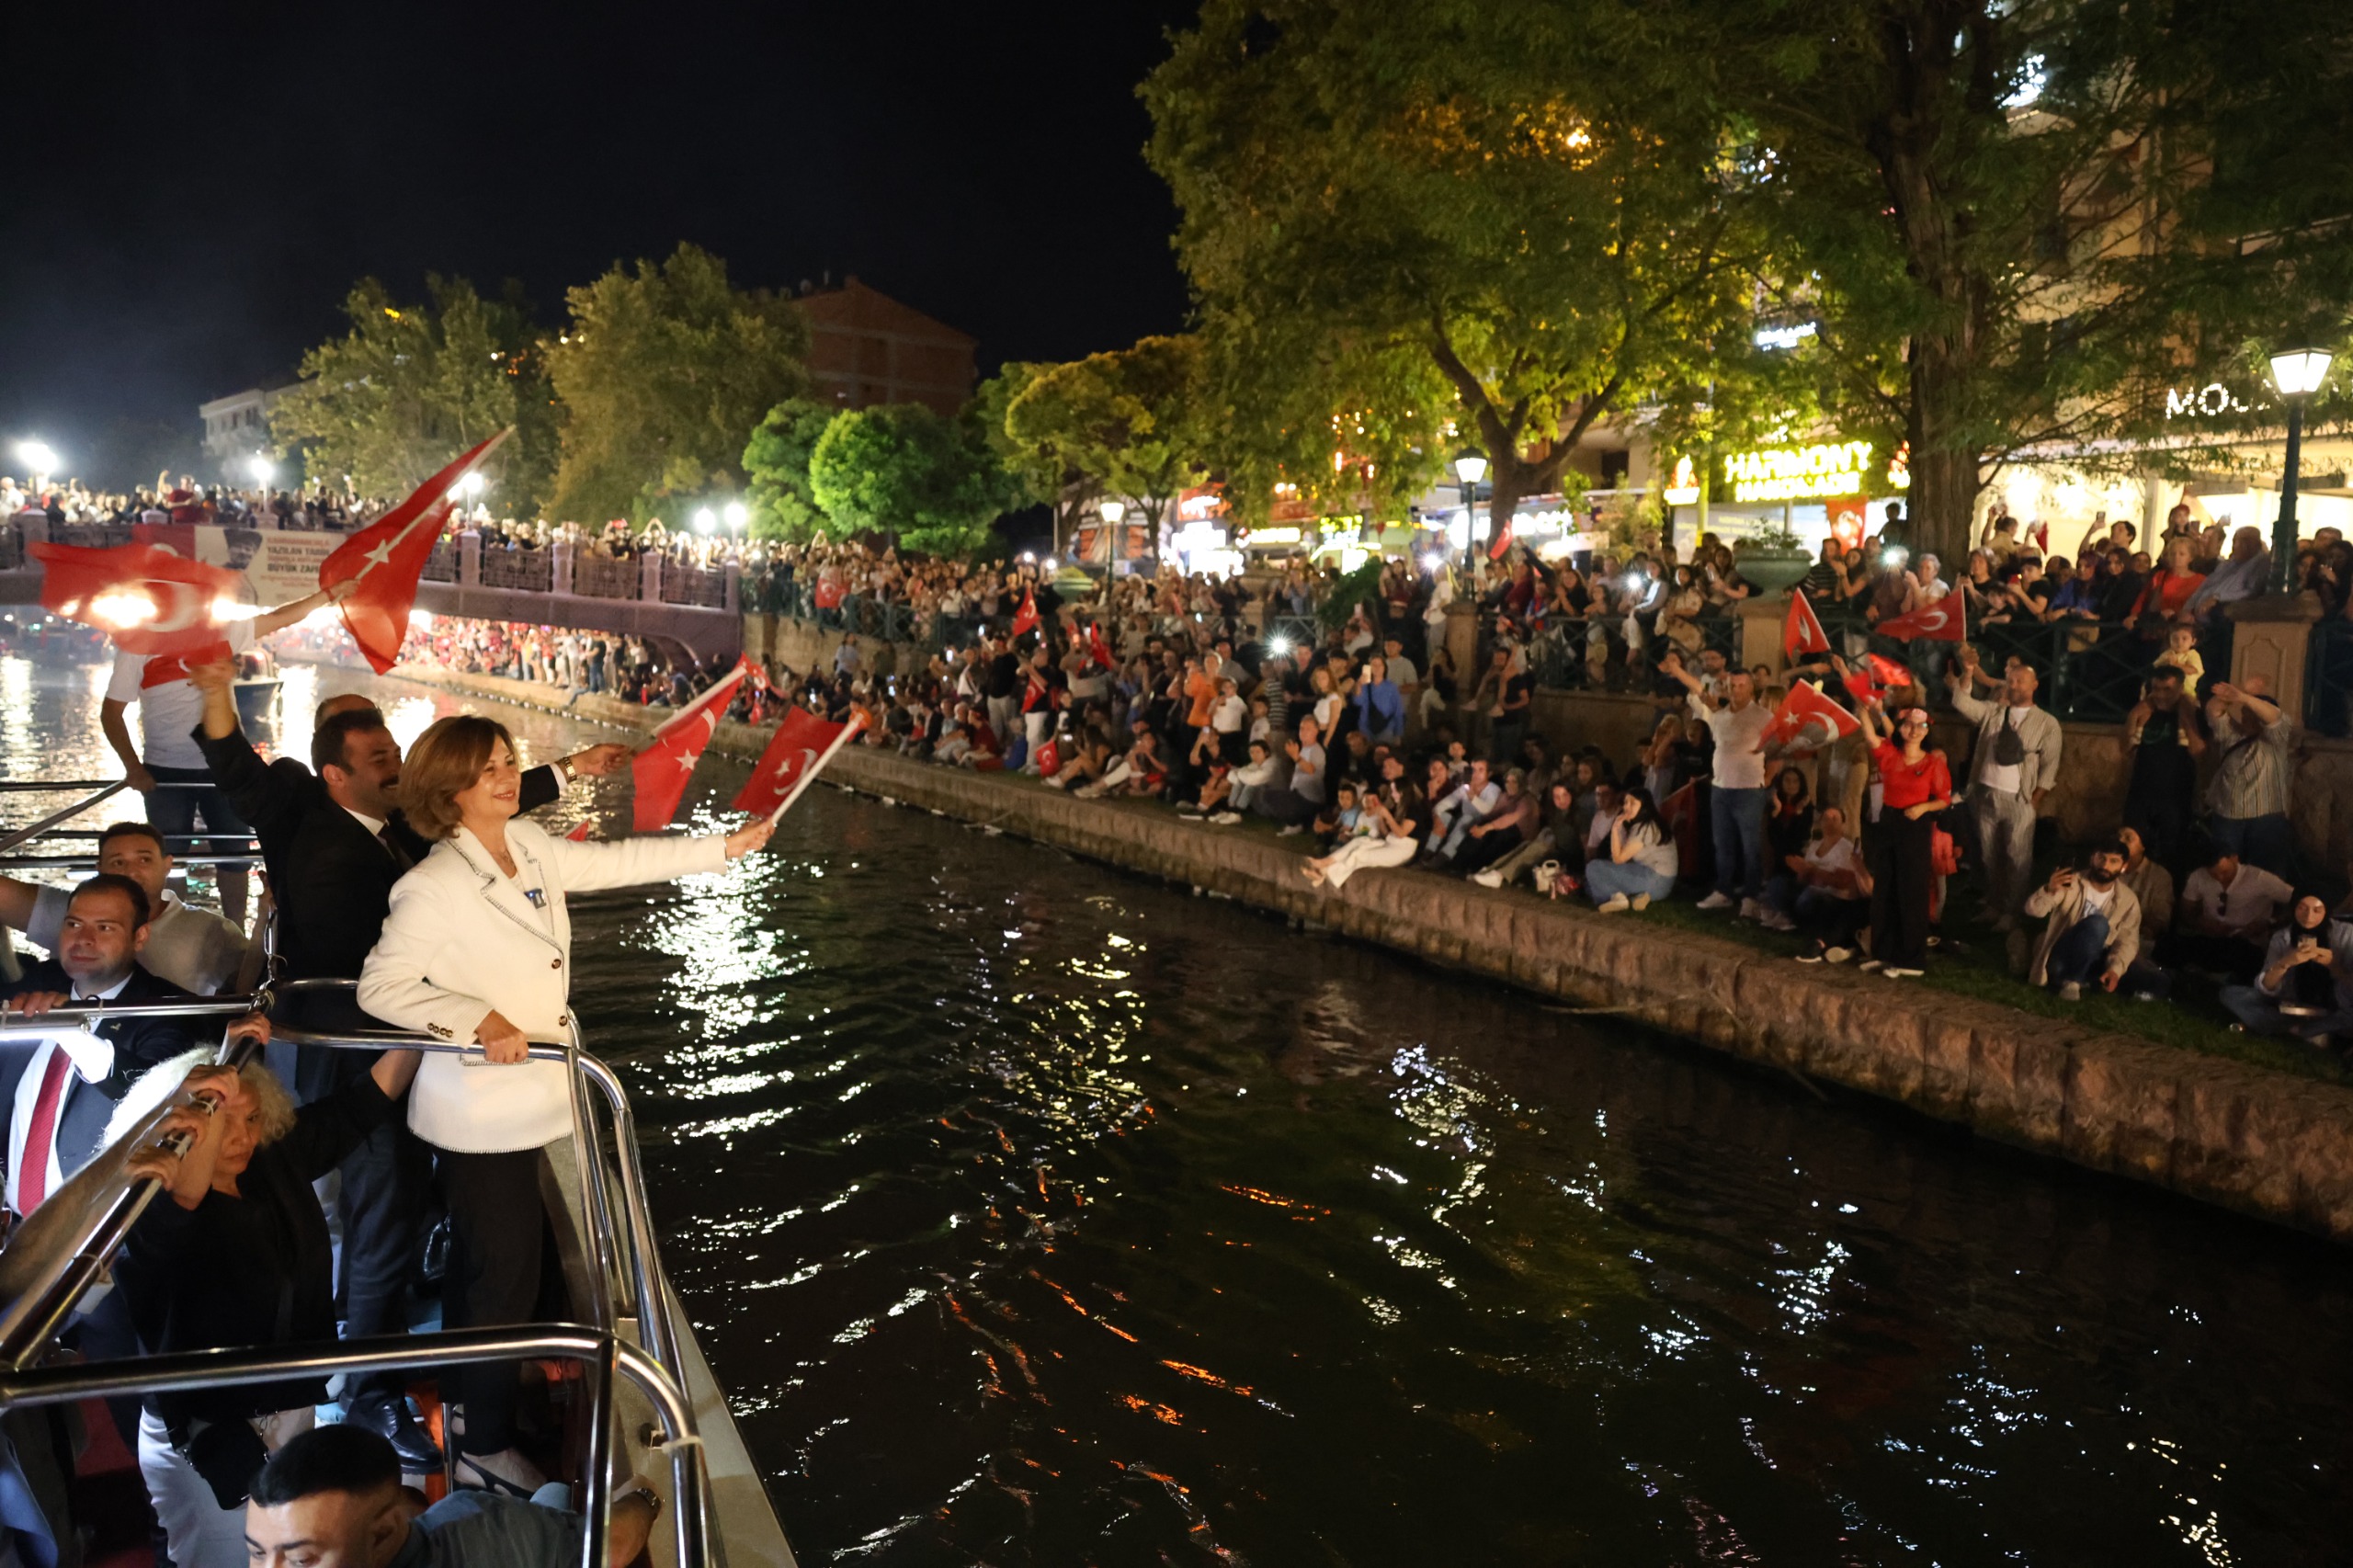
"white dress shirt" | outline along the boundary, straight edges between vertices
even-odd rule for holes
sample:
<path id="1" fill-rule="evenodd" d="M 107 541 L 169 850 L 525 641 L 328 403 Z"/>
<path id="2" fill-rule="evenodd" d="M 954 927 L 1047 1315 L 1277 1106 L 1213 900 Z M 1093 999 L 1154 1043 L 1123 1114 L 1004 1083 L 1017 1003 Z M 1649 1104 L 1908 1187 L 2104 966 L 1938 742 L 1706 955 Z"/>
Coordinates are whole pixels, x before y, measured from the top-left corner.
<path id="1" fill-rule="evenodd" d="M 39 1045 L 17 1085 L 11 1111 L 5 1199 L 10 1211 L 21 1214 L 19 1181 L 40 1091 L 54 1054 L 63 1049 L 73 1061 L 74 1070 L 85 1082 L 98 1083 L 113 1073 L 115 1053 L 112 1042 L 76 1025 L 61 1026 L 57 1036 Z M 58 1159 L 53 1127 L 49 1147 L 41 1153 L 48 1165 L 43 1192 L 52 1195 L 67 1179 Z M 76 986 L 74 1001 L 112 1000 L 128 985 L 129 973 L 108 988 L 85 994 Z M 61 1097 L 58 1114 L 61 1125 L 64 1102 Z M 69 1075 L 65 1090 L 70 1095 L 73 1082 Z"/>

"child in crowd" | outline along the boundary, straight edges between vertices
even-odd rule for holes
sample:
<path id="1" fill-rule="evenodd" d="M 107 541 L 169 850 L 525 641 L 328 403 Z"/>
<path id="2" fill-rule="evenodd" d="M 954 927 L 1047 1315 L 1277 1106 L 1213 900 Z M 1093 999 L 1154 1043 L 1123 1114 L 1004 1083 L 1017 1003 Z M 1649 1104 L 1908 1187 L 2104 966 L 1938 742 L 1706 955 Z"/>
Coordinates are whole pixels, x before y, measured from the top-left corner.
<path id="1" fill-rule="evenodd" d="M 2167 630 L 2167 648 L 2154 660 L 2155 665 L 2178 669 L 2182 674 L 2184 689 L 2196 696 L 2205 675 L 2202 658 L 2196 645 L 2196 630 L 2192 625 L 2178 623 Z"/>

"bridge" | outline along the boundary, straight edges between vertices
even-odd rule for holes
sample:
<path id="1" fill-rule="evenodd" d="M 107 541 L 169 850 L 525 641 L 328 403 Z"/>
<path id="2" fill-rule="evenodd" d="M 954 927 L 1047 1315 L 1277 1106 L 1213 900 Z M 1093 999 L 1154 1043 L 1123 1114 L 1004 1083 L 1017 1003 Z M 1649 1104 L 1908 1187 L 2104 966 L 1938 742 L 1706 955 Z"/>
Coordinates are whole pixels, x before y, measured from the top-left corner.
<path id="1" fill-rule="evenodd" d="M 560 539 L 542 549 L 508 549 L 470 529 L 438 543 L 420 581 L 415 605 L 430 614 L 531 624 L 628 636 L 702 660 L 736 653 L 744 644 L 738 567 L 699 568 L 652 554 L 629 558 L 605 558 Z M 314 587 L 316 563 L 348 536 L 341 534 L 225 528 L 184 531 L 200 535 L 196 554 L 245 573 L 262 603 L 282 603 Z M 0 520 L 0 605 L 39 604 L 42 570 L 25 549 L 53 535 L 38 514 Z M 53 531 L 56 542 L 102 548 L 134 542 L 132 525 L 69 526 Z"/>

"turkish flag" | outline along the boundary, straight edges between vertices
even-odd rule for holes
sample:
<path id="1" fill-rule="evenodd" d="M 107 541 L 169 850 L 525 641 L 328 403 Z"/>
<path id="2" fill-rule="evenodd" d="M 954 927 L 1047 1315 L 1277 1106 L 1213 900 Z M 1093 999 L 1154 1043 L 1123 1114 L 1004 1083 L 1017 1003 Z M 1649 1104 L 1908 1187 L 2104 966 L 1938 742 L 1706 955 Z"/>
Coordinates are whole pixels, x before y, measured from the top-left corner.
<path id="1" fill-rule="evenodd" d="M 583 821 L 564 835 L 569 841 L 584 843 L 589 842 L 593 823 L 589 821 Z"/>
<path id="2" fill-rule="evenodd" d="M 49 611 L 107 631 L 119 647 L 134 654 L 185 656 L 205 652 L 223 641 L 214 606 L 219 601 L 235 602 L 244 591 L 241 577 L 233 572 L 188 559 L 151 543 L 96 549 L 37 541 L 27 551 L 44 565 L 40 601 Z"/>
<path id="3" fill-rule="evenodd" d="M 1058 743 L 1051 739 L 1040 745 L 1036 757 L 1040 778 L 1051 778 L 1060 770 L 1060 755 Z"/>
<path id="4" fill-rule="evenodd" d="M 352 536 L 321 563 L 319 583 L 325 590 L 351 585 L 341 601 L 342 615 L 352 637 L 379 675 L 392 668 L 406 633 L 419 578 L 454 505 L 453 491 L 511 433 L 505 429 L 460 457 L 372 525 Z"/>
<path id="5" fill-rule="evenodd" d="M 1802 653 L 1827 653 L 1832 650 L 1824 631 L 1802 589 L 1793 587 L 1784 626 L 1784 655 L 1793 661 Z"/>
<path id="6" fill-rule="evenodd" d="M 1011 635 L 1017 638 L 1028 631 L 1037 630 L 1040 621 L 1034 600 L 1034 589 L 1027 591 L 1011 624 Z"/>
<path id="7" fill-rule="evenodd" d="M 1802 680 L 1791 687 L 1774 714 L 1768 732 L 1785 745 L 1797 742 L 1810 729 L 1826 729 L 1830 739 L 1841 738 L 1859 727 L 1855 717 L 1828 699 L 1815 683 Z"/>
<path id="8" fill-rule="evenodd" d="M 1880 622 L 1875 630 L 1878 634 L 1901 640 L 1938 640 L 1960 642 L 1965 640 L 1963 600 L 1960 593 L 1954 592 L 1915 611 Z"/>
<path id="9" fill-rule="evenodd" d="M 793 791 L 796 785 L 805 774 L 820 766 L 824 757 L 854 725 L 829 722 L 806 710 L 796 706 L 787 711 L 749 780 L 733 802 L 735 809 L 763 815 L 775 812 Z"/>
<path id="10" fill-rule="evenodd" d="M 1099 622 L 1089 621 L 1087 631 L 1089 648 L 1092 658 L 1107 672 L 1116 668 L 1115 659 L 1104 637 Z"/>
<path id="11" fill-rule="evenodd" d="M 632 826 L 639 833 L 657 832 L 674 821 L 688 778 L 715 730 L 717 722 L 751 667 L 747 659 L 740 659 L 736 667 L 656 729 L 651 744 L 631 760 L 633 789 Z"/>
<path id="12" fill-rule="evenodd" d="M 1498 520 L 1493 518 L 1491 510 L 1491 526 L 1493 532 L 1488 548 L 1488 554 L 1491 561 L 1501 561 L 1513 542 L 1513 519 L 1508 517 Z"/>

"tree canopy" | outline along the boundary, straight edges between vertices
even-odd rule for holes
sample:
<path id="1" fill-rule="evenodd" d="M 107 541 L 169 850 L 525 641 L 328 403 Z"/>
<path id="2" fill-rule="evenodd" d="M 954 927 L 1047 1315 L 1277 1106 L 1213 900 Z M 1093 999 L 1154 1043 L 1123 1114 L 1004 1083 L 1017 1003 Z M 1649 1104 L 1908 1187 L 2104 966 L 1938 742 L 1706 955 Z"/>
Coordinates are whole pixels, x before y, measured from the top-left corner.
<path id="1" fill-rule="evenodd" d="M 1220 423 L 1218 457 L 1245 513 L 1283 480 L 1320 496 L 1370 492 L 1376 505 L 1400 505 L 1439 474 L 1457 444 L 1484 448 L 1500 509 L 1556 482 L 1571 448 L 1597 421 L 1627 415 L 1645 400 L 1691 399 L 1710 380 L 1719 343 L 1745 344 L 1750 280 L 1764 260 L 1755 175 L 1726 158 L 1720 118 L 1693 94 L 1679 92 L 1645 10 L 1608 0 L 1370 0 L 1342 7 L 1310 0 L 1212 0 L 1142 91 L 1155 125 L 1148 157 L 1169 182 L 1182 213 L 1176 248 L 1198 297 L 1211 383 L 1232 415 Z"/>
<path id="2" fill-rule="evenodd" d="M 743 462 L 748 433 L 779 403 L 803 389 L 807 327 L 787 298 L 733 288 L 722 259 L 683 243 L 665 262 L 616 266 L 594 282 L 567 291 L 571 324 L 548 348 L 551 376 L 565 414 L 551 509 L 567 517 L 646 517 L 709 494 L 741 493 L 746 482 Z"/>
<path id="3" fill-rule="evenodd" d="M 969 556 L 987 546 L 992 522 L 1017 498 L 1017 492 L 972 424 L 944 418 L 921 403 L 893 403 L 840 413 L 828 424 L 813 450 L 808 472 L 814 499 L 835 524 L 847 530 L 881 532 L 903 548 L 947 557 Z"/>
<path id="4" fill-rule="evenodd" d="M 465 278 L 427 278 L 426 304 L 401 304 L 372 277 L 356 286 L 344 305 L 350 331 L 303 356 L 300 384 L 271 407 L 270 430 L 275 443 L 301 450 L 308 478 L 339 487 L 346 473 L 364 494 L 405 494 L 467 449 L 510 424 L 517 432 L 494 460 L 493 480 L 523 508 L 544 500 L 553 462 L 554 424 L 546 369 L 526 310 L 512 286 L 502 301 L 484 301 Z"/>
<path id="5" fill-rule="evenodd" d="M 1068 473 L 1093 482 L 1087 490 L 1107 490 L 1133 498 L 1155 534 L 1163 515 L 1179 493 L 1205 477 L 1213 403 L 1201 342 L 1194 336 L 1149 336 L 1126 349 L 1097 354 L 1065 364 L 1028 368 L 1025 383 L 1006 407 L 1003 423 L 1010 445 L 1020 453 L 1037 453 L 1036 472 Z"/>
<path id="6" fill-rule="evenodd" d="M 819 440 L 838 412 L 835 406 L 807 398 L 790 398 L 771 408 L 753 432 L 741 459 L 749 484 L 749 533 L 753 538 L 805 541 L 826 525 L 826 513 L 817 503 L 810 476 L 811 461 Z"/>

